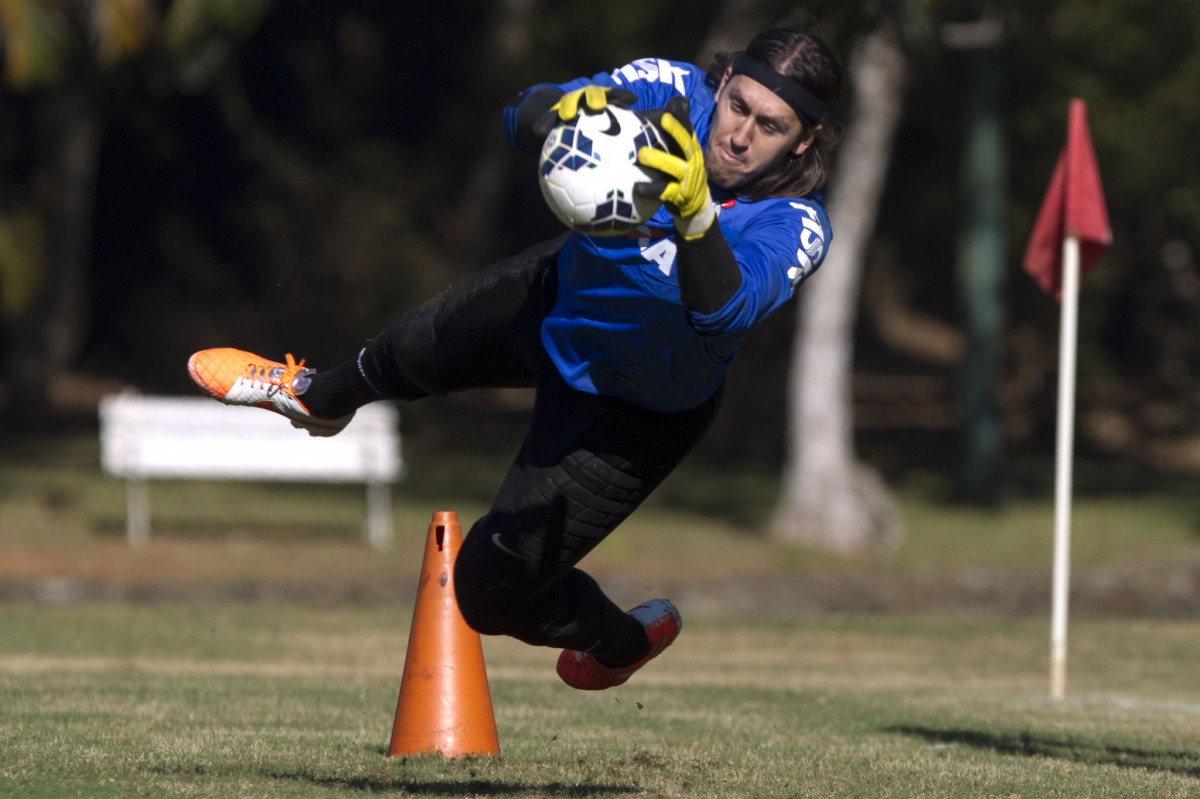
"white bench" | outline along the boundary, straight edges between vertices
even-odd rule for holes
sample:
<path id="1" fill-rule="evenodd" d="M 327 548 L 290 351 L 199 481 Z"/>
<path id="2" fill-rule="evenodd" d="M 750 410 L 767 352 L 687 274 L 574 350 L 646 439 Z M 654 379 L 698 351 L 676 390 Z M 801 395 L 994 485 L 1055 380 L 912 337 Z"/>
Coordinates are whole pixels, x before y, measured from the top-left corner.
<path id="1" fill-rule="evenodd" d="M 207 398 L 150 396 L 128 391 L 103 397 L 99 404 L 101 463 L 104 473 L 127 480 L 126 534 L 130 543 L 139 546 L 150 539 L 150 511 L 147 480 L 155 478 L 255 480 L 270 481 L 361 483 L 367 484 L 365 538 L 372 547 L 387 548 L 392 538 L 390 485 L 403 477 L 397 409 L 392 403 L 374 403 L 359 409 L 352 423 L 334 437 L 314 437 L 294 428 L 283 416 L 255 408 L 228 406 Z"/>

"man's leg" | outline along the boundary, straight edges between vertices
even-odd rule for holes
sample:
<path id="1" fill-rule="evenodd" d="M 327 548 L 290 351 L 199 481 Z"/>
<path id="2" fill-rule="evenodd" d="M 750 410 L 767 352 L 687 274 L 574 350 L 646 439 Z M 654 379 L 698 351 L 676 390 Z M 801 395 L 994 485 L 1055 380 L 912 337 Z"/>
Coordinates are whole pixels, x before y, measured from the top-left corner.
<path id="1" fill-rule="evenodd" d="M 358 356 L 326 372 L 316 372 L 304 397 L 312 412 L 335 417 L 376 399 L 413 400 L 472 388 L 533 386 L 535 379 L 533 364 L 540 350 L 540 326 L 554 299 L 556 277 L 555 256 L 561 245 L 561 238 L 540 244 L 472 274 L 410 310 L 367 345 Z"/>
<path id="2" fill-rule="evenodd" d="M 661 414 L 618 400 L 572 390 L 554 373 L 541 378 L 530 432 L 490 512 L 473 526 L 458 557 L 454 581 L 459 605 L 469 624 L 483 633 L 509 635 L 531 644 L 586 651 L 612 666 L 630 662 L 645 654 L 648 643 L 643 626 L 606 597 L 594 580 L 574 566 L 635 510 L 695 444 L 716 414 L 718 396 L 693 411 Z"/>
<path id="3" fill-rule="evenodd" d="M 288 354 L 286 364 L 233 348 L 208 349 L 191 355 L 188 371 L 201 390 L 224 403 L 267 408 L 285 416 L 314 435 L 334 435 L 349 423 L 358 407 L 381 399 L 414 399 L 473 387 L 533 385 L 535 360 L 540 350 L 540 325 L 554 298 L 556 274 L 555 257 L 562 239 L 543 243 L 473 274 L 433 298 L 414 307 L 354 357 L 330 369 L 315 370 Z"/>

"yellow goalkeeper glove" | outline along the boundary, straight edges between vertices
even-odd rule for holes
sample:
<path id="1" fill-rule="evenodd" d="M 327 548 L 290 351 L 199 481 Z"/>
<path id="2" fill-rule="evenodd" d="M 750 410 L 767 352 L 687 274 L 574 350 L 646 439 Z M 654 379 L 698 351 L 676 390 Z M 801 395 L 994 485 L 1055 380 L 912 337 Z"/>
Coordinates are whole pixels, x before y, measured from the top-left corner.
<path id="1" fill-rule="evenodd" d="M 591 114 L 602 112 L 609 104 L 622 107 L 631 107 L 638 97 L 629 90 L 592 84 L 563 94 L 534 125 L 533 131 L 540 139 L 544 139 L 556 125 L 574 120 L 581 111 Z"/>
<path id="2" fill-rule="evenodd" d="M 650 147 L 641 147 L 637 154 L 638 163 L 664 174 L 665 180 L 646 183 L 639 186 L 639 193 L 653 194 L 665 203 L 672 214 L 676 230 L 687 242 L 701 238 L 717 217 L 709 189 L 703 149 L 698 140 L 689 119 L 690 104 L 686 98 L 676 97 L 669 101 L 658 122 L 673 152 L 668 152 Z"/>

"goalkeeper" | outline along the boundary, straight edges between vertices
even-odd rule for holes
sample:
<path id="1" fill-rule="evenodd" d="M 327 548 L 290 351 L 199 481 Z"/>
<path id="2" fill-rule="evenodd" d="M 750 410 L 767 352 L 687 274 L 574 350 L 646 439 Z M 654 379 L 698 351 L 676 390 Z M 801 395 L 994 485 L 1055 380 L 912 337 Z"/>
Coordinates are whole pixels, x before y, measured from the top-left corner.
<path id="1" fill-rule="evenodd" d="M 658 57 L 638 60 L 612 71 L 560 84 L 539 84 L 518 95 L 504 111 L 505 133 L 514 148 L 534 156 L 553 124 L 618 103 L 648 113 L 663 132 L 671 152 L 642 148 L 638 160 L 662 179 L 638 188 L 664 201 L 660 209 L 635 235 L 596 238 L 573 232 L 485 268 L 408 311 L 356 355 L 328 370 L 316 371 L 289 355 L 280 363 L 229 347 L 196 352 L 189 361 L 189 374 L 206 393 L 223 402 L 273 409 L 313 435 L 334 435 L 349 423 L 357 408 L 376 400 L 412 400 L 480 387 L 537 387 L 530 429 L 488 513 L 473 524 L 458 555 L 454 577 L 457 600 L 466 621 L 480 633 L 509 635 L 530 644 L 561 648 L 557 674 L 574 688 L 596 690 L 620 685 L 673 641 L 682 627 L 678 610 L 666 599 L 652 599 L 625 613 L 576 564 L 634 511 L 694 446 L 717 413 L 727 368 L 749 330 L 790 299 L 798 286 L 819 267 L 832 237 L 821 193 L 836 137 L 826 109 L 842 92 L 843 69 L 825 42 L 804 31 L 774 28 L 755 37 L 742 52 L 717 54 L 710 70 Z"/>

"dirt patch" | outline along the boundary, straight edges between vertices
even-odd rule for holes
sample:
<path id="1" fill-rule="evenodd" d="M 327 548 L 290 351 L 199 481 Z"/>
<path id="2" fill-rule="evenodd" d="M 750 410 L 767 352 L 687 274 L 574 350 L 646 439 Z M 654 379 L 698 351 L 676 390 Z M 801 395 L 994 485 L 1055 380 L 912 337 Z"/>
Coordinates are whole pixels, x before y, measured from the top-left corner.
<path id="1" fill-rule="evenodd" d="M 310 604 L 410 604 L 415 594 L 415 550 L 376 556 L 358 545 L 311 547 L 157 543 L 148 551 L 137 552 L 116 541 L 104 545 L 78 548 L 9 550 L 0 553 L 0 601 L 63 604 L 101 601 L 130 602 L 296 602 Z M 982 613 L 1020 616 L 1047 615 L 1051 601 L 1050 573 L 994 569 L 970 569 L 952 573 L 878 572 L 842 574 L 766 571 L 729 577 L 690 579 L 672 575 L 632 576 L 616 570 L 599 569 L 593 573 L 618 602 L 652 593 L 669 596 L 692 614 L 764 614 L 776 616 L 845 612 L 862 613 Z M 1071 616 L 1190 617 L 1200 615 L 1200 563 L 1163 560 L 1105 570 L 1076 568 L 1072 575 Z"/>

